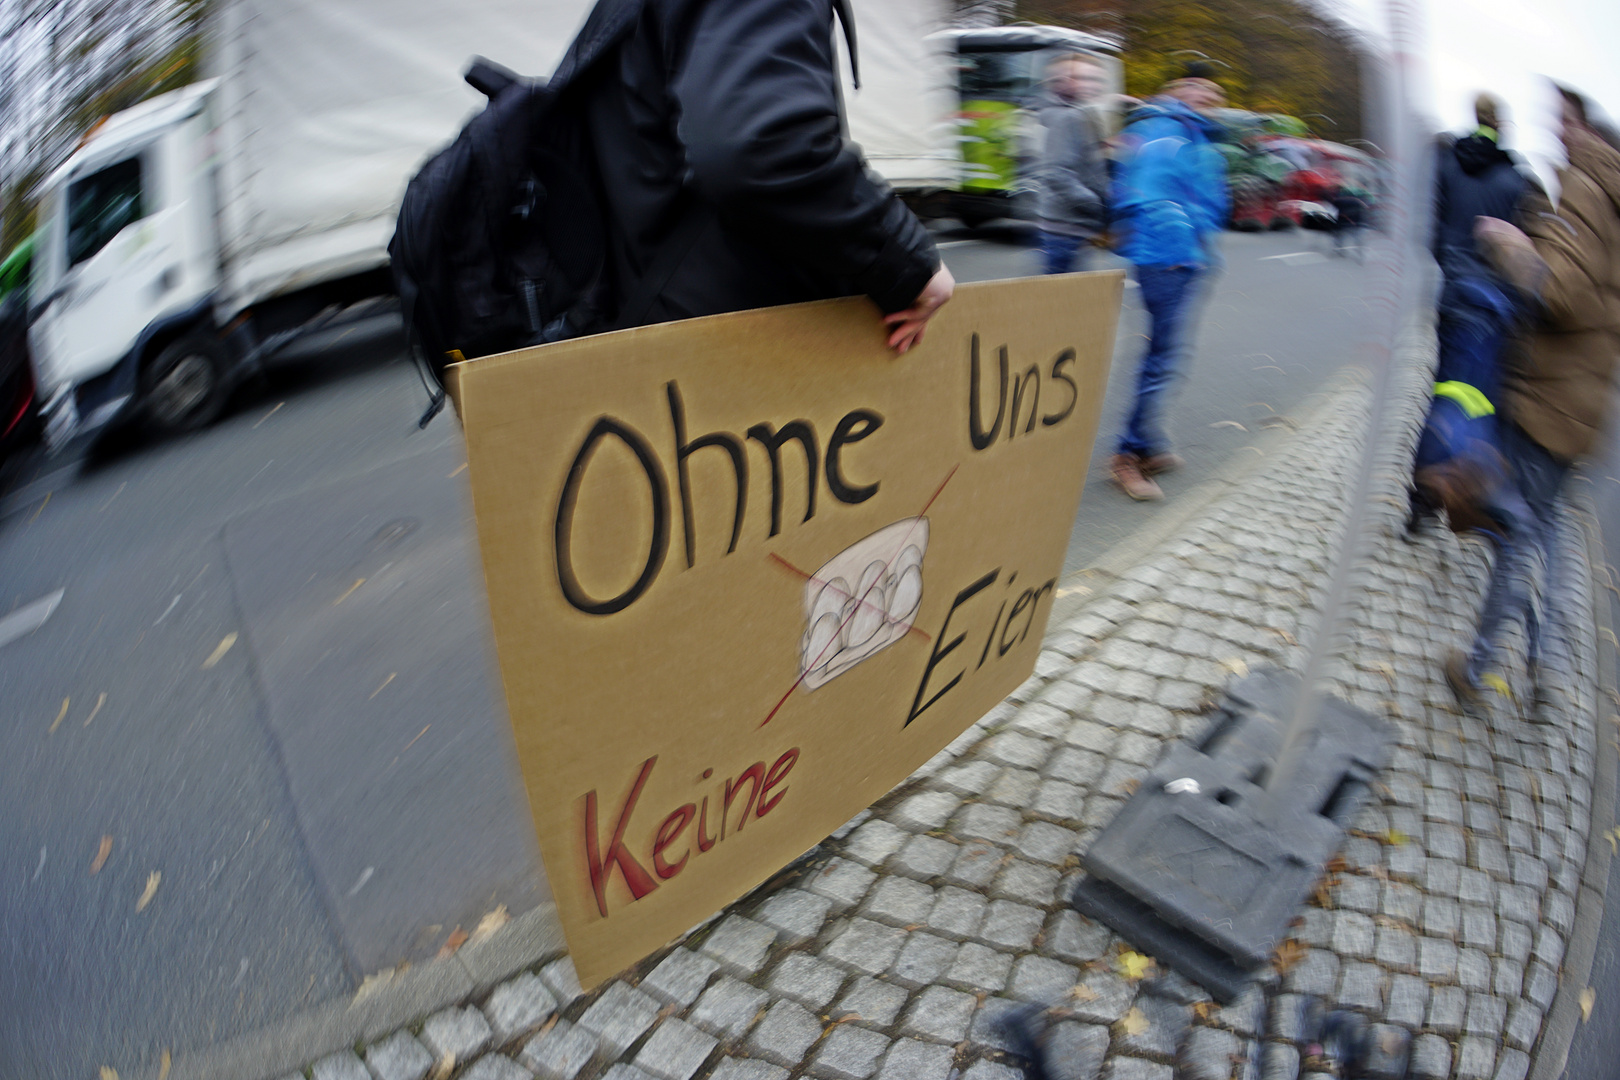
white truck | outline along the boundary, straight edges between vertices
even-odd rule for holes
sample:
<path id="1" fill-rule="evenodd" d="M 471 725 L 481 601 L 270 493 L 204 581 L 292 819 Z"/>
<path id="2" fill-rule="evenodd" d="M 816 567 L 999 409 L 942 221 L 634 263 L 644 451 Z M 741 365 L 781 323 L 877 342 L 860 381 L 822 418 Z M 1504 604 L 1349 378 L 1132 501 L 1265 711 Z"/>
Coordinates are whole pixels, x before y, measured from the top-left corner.
<path id="1" fill-rule="evenodd" d="M 208 79 L 110 117 L 45 184 L 32 294 L 30 342 L 49 444 L 57 448 L 118 418 L 138 418 L 157 430 L 201 427 L 218 414 L 232 390 L 301 333 L 376 312 L 391 301 L 386 249 L 405 183 L 426 158 L 449 141 L 483 101 L 460 77 L 469 58 L 479 54 L 520 73 L 550 73 L 591 6 L 587 0 L 218 0 L 205 54 Z M 846 96 L 851 137 L 863 145 L 874 168 L 903 191 L 954 186 L 958 170 L 952 61 L 928 35 L 945 24 L 945 0 L 856 0 L 864 89 Z"/>

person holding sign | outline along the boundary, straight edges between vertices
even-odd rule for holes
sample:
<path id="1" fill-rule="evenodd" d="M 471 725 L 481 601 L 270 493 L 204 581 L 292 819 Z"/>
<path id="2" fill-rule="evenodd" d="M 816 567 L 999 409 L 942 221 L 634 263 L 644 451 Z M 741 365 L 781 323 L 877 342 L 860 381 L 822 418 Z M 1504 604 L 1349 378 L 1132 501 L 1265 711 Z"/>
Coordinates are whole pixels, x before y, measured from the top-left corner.
<path id="1" fill-rule="evenodd" d="M 868 173 L 861 153 L 845 139 L 833 32 L 835 15 L 845 27 L 858 86 L 852 19 L 843 0 L 601 0 L 580 38 L 618 2 L 640 3 L 638 22 L 610 56 L 565 93 L 583 93 L 594 162 L 609 220 L 609 262 L 623 304 L 637 307 L 614 321 L 634 325 L 863 293 L 882 309 L 891 347 L 902 354 L 919 341 L 932 314 L 951 297 L 955 285 L 928 232 L 891 189 Z"/>

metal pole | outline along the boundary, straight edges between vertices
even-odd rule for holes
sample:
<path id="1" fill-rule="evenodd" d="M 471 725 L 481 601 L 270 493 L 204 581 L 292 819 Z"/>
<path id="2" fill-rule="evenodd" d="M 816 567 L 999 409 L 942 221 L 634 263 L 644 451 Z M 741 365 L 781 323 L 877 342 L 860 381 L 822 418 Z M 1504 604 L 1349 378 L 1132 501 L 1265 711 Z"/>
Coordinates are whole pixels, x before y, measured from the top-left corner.
<path id="1" fill-rule="evenodd" d="M 1394 168 L 1394 213 L 1390 221 L 1391 259 L 1379 268 L 1372 309 L 1386 318 L 1385 330 L 1367 345 L 1368 359 L 1373 371 L 1373 403 L 1360 469 L 1340 551 L 1323 608 L 1323 614 L 1269 787 L 1281 789 L 1297 771 L 1322 694 L 1320 683 L 1323 667 L 1340 632 L 1354 568 L 1370 546 L 1368 505 L 1374 493 L 1380 439 L 1385 438 L 1396 343 L 1412 308 L 1410 284 L 1416 280 L 1414 249 L 1420 227 L 1425 227 L 1429 201 L 1418 186 L 1423 174 L 1420 155 L 1421 139 L 1416 129 L 1410 92 L 1420 83 L 1417 77 L 1418 19 L 1409 0 L 1388 0 L 1386 7 L 1391 38 L 1391 64 L 1386 107 L 1389 127 L 1384 144 L 1391 148 Z"/>

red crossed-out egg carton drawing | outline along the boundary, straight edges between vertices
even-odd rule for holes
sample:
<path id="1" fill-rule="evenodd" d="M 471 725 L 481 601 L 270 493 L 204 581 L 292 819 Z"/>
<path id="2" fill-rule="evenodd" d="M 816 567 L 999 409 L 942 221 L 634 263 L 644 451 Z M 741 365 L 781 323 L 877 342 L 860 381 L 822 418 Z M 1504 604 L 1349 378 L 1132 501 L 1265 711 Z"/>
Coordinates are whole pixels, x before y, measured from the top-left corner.
<path id="1" fill-rule="evenodd" d="M 806 690 L 815 690 L 910 633 L 923 594 L 923 564 L 929 538 L 929 520 L 925 517 L 905 518 L 866 536 L 826 562 L 805 582 L 804 595 L 805 629 L 801 644 L 801 682 Z"/>

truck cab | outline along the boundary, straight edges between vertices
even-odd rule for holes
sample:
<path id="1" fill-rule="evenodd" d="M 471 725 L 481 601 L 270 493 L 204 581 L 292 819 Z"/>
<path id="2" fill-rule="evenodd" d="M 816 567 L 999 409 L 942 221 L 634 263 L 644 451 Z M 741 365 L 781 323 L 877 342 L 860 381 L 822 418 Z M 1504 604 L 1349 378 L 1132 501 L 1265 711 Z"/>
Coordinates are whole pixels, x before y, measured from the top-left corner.
<path id="1" fill-rule="evenodd" d="M 221 280 L 215 219 L 212 98 L 215 82 L 209 81 L 166 94 L 110 118 L 46 182 L 35 258 L 30 340 L 48 442 L 56 445 L 79 429 L 94 429 L 138 407 L 163 426 L 180 426 L 217 406 L 229 374 L 209 304 Z M 193 348 L 178 357 L 170 346 L 189 339 Z"/>

